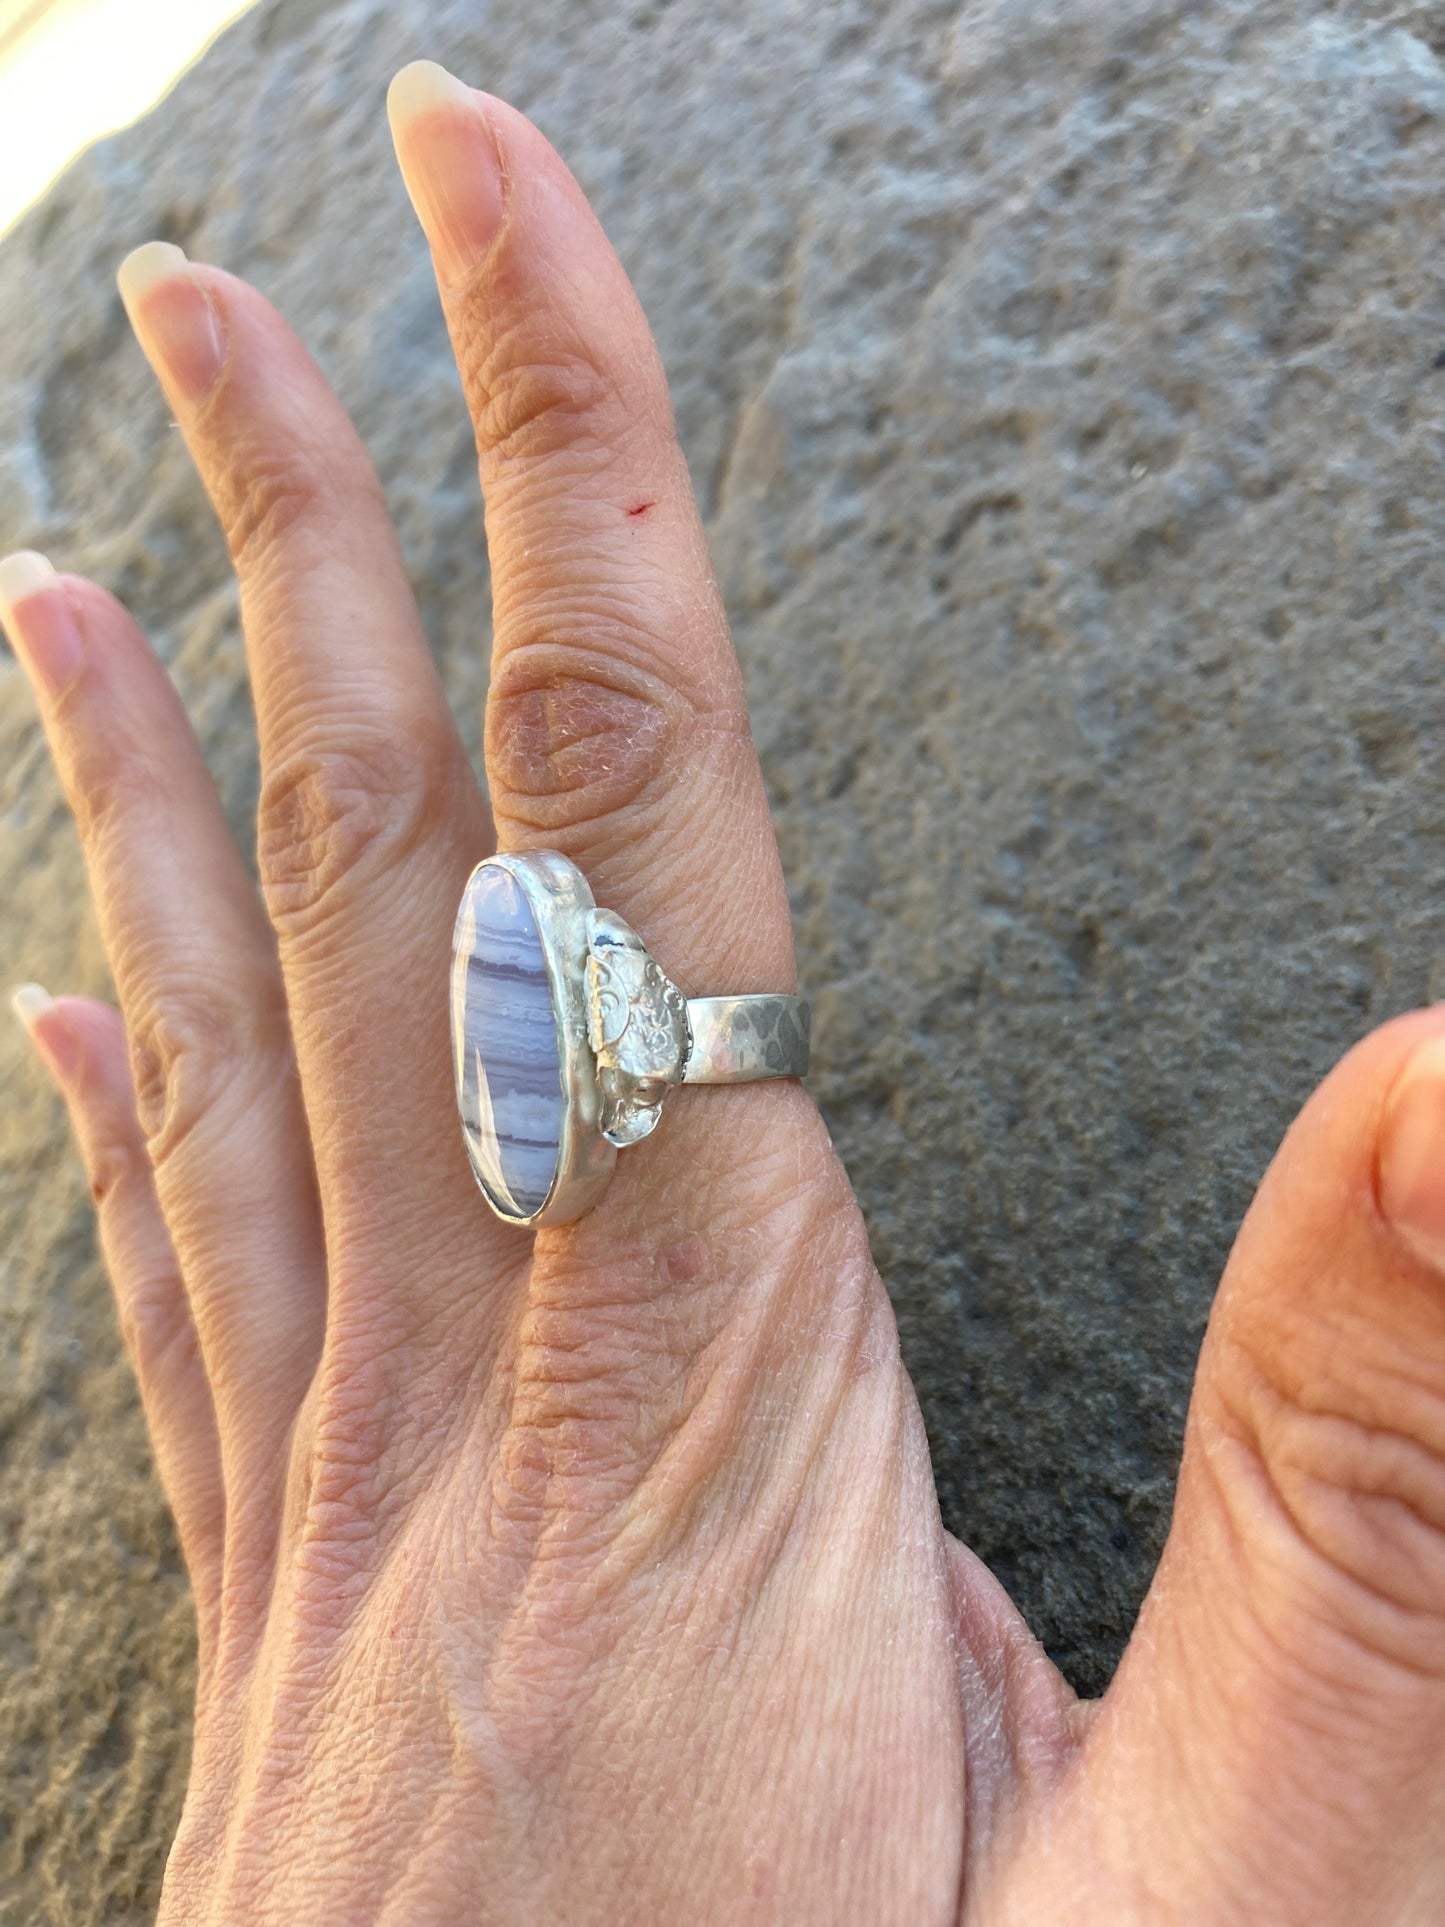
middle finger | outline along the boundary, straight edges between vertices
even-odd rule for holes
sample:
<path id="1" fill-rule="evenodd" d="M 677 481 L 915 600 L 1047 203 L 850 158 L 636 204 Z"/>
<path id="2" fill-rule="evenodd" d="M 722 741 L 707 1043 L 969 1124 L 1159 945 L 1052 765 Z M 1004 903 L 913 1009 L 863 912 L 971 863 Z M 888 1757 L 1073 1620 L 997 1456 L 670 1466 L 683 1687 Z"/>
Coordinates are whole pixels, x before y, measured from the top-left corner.
<path id="1" fill-rule="evenodd" d="M 259 866 L 282 960 L 326 1221 L 333 1331 L 344 1329 L 353 1310 L 375 1347 L 388 1347 L 394 1319 L 448 1321 L 457 1310 L 437 1281 L 476 1293 L 476 1273 L 519 1251 L 516 1235 L 484 1221 L 458 1142 L 446 1031 L 448 951 L 456 906 L 469 869 L 492 848 L 489 818 L 431 660 L 383 494 L 355 429 L 310 356 L 271 305 L 249 285 L 217 269 L 194 267 L 176 247 L 152 243 L 125 262 L 120 283 L 136 332 L 163 385 L 224 529 L 238 574 L 261 751 Z"/>

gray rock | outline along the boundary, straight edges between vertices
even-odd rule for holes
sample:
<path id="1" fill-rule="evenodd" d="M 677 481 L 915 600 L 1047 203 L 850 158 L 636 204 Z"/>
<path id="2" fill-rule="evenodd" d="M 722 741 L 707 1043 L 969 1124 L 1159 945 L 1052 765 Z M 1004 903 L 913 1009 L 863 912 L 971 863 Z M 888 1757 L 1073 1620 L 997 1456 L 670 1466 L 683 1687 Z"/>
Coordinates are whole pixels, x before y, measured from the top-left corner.
<path id="1" fill-rule="evenodd" d="M 122 320 L 111 271 L 129 245 L 159 234 L 254 277 L 296 319 L 356 414 L 392 495 L 433 645 L 475 747 L 486 656 L 488 588 L 470 440 L 427 266 L 388 148 L 382 89 L 402 60 L 430 52 L 532 112 L 592 193 L 656 324 L 747 672 L 817 1010 L 815 1086 L 865 1203 L 927 1413 L 947 1517 L 996 1567 L 1075 1681 L 1097 1688 L 1114 1662 L 1162 1541 L 1191 1368 L 1215 1280 L 1246 1201 L 1292 1111 L 1343 1047 L 1382 1017 L 1445 991 L 1436 960 L 1445 831 L 1441 784 L 1445 321 L 1439 275 L 1445 140 L 1445 4 L 1285 0 L 829 0 L 633 0 L 292 2 L 251 14 L 144 124 L 88 155 L 0 249 L 0 540 L 37 545 L 119 589 L 154 635 L 199 720 L 226 802 L 243 837 L 257 782 L 230 580 L 201 492 Z M 183 1782 L 189 1688 L 188 1603 L 95 1259 L 89 1211 L 56 1104 L 14 1037 L 4 1043 L 9 1107 L 0 1140 L 5 1367 L 0 1468 L 0 1915 L 18 1923 L 118 1923 L 147 1916 Z M 10 975 L 100 991 L 106 983 L 75 845 L 15 667 L 0 663 L 1 855 Z"/>

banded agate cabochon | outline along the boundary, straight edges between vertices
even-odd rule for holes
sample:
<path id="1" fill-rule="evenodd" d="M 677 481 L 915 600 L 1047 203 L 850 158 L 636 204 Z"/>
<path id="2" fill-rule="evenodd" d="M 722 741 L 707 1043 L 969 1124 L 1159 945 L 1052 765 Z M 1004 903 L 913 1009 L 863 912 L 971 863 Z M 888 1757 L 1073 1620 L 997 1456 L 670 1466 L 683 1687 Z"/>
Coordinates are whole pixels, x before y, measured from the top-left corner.
<path id="1" fill-rule="evenodd" d="M 541 1210 L 553 1186 L 561 1147 L 564 1105 L 558 1020 L 537 920 L 523 888 L 505 868 L 488 864 L 476 870 L 464 894 L 454 933 L 451 990 L 452 1035 L 459 1104 L 468 1151 L 479 1182 L 494 1206 L 510 1217 L 526 1219 Z"/>

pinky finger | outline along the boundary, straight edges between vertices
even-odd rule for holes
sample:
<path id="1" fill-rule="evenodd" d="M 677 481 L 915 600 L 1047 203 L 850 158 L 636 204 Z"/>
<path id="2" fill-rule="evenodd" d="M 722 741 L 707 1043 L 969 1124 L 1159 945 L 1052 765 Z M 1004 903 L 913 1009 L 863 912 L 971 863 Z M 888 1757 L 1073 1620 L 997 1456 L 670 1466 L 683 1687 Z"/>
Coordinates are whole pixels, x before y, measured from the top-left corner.
<path id="1" fill-rule="evenodd" d="M 202 1677 L 212 1654 L 220 1600 L 225 1510 L 216 1412 L 179 1266 L 163 1217 L 137 1113 L 123 1022 L 114 1008 L 83 998 L 54 999 L 36 984 L 17 991 L 13 1006 L 65 1099 L 97 1212 L 102 1248 L 117 1304 L 121 1331 L 137 1380 L 159 1474 L 174 1515 L 195 1598 Z"/>

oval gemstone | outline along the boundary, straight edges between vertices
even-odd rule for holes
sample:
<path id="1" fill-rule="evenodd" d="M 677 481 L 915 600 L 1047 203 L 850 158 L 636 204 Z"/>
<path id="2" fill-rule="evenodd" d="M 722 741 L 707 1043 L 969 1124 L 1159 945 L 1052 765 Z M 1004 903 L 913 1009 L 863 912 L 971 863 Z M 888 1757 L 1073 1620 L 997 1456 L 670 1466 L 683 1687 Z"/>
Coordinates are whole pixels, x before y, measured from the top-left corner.
<path id="1" fill-rule="evenodd" d="M 459 1108 L 472 1165 L 489 1199 L 508 1216 L 527 1219 L 541 1209 L 552 1187 L 560 1152 L 564 1109 L 558 1022 L 536 917 L 523 889 L 505 868 L 484 864 L 473 876 L 464 895 L 454 933 L 451 987 L 451 1020 Z"/>

